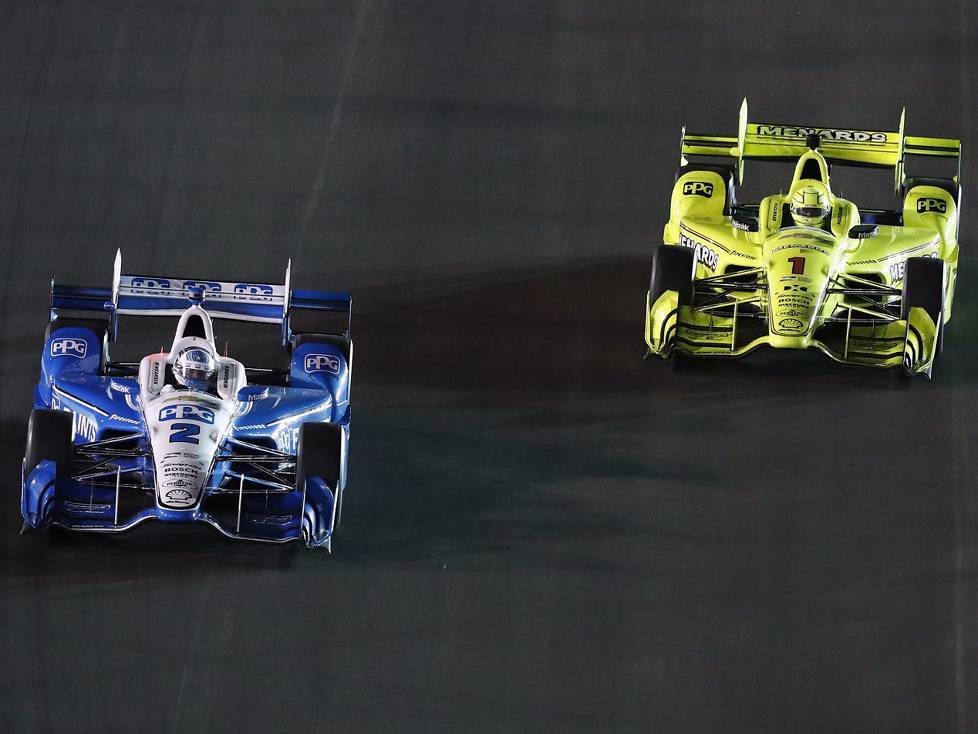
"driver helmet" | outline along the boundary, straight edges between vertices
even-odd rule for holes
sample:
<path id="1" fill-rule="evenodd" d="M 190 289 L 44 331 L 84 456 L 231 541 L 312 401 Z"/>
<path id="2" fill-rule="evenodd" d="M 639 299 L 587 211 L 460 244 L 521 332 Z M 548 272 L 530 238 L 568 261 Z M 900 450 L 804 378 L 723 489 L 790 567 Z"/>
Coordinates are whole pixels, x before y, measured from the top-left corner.
<path id="1" fill-rule="evenodd" d="M 217 359 L 208 347 L 203 345 L 191 345 L 181 350 L 174 362 L 173 369 L 174 377 L 180 385 L 192 390 L 205 391 L 209 389 L 217 372 Z"/>
<path id="2" fill-rule="evenodd" d="M 795 223 L 802 226 L 821 228 L 829 214 L 832 207 L 827 189 L 821 182 L 813 181 L 806 181 L 803 185 L 799 186 L 791 196 L 790 205 L 790 212 Z"/>

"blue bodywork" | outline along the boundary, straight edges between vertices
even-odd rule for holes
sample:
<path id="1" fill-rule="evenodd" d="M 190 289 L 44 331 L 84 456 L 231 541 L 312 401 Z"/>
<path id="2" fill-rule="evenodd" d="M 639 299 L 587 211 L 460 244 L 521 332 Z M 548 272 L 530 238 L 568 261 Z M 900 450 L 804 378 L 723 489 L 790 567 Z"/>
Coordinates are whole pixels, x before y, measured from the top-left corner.
<path id="1" fill-rule="evenodd" d="M 101 334 L 98 323 L 63 321 L 61 328 L 50 328 L 43 348 L 40 377 L 34 392 L 33 407 L 71 412 L 73 453 L 72 467 L 59 470 L 54 461 L 44 459 L 23 475 L 21 509 L 26 527 L 41 529 L 53 524 L 81 531 L 122 532 L 148 520 L 207 523 L 228 537 L 278 543 L 301 539 L 310 547 L 330 547 L 346 475 L 346 447 L 349 435 L 351 365 L 336 339 L 308 337 L 291 352 L 287 369 L 277 374 L 278 384 L 263 384 L 261 371 L 232 398 L 234 415 L 213 462 L 201 497 L 194 507 L 174 509 L 160 505 L 156 493 L 155 468 L 148 429 L 140 408 L 139 381 L 132 366 L 107 365 L 107 345 L 116 335 L 116 314 L 126 312 L 127 304 L 117 289 L 52 287 L 52 326 L 64 310 L 101 311 L 107 325 Z M 301 425 L 326 422 L 341 427 L 341 473 L 337 482 L 309 475 L 300 484 L 295 478 Z M 283 345 L 292 345 L 288 313 L 295 308 L 346 311 L 349 321 L 350 297 L 344 294 L 295 291 L 301 298 L 287 298 L 277 312 L 264 303 L 255 304 L 255 321 L 283 320 Z M 236 284 L 243 299 L 226 306 L 218 302 L 212 311 L 205 297 L 202 306 L 215 316 L 249 320 L 247 297 L 262 297 L 265 284 Z M 172 313 L 200 297 L 177 299 L 169 296 L 152 305 L 153 314 Z"/>

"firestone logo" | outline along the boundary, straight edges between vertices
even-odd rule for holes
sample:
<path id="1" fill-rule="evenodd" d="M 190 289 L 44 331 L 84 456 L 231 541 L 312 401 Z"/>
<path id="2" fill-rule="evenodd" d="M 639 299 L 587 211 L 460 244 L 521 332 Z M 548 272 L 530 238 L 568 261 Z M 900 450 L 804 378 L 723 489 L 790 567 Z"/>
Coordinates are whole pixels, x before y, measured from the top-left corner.
<path id="1" fill-rule="evenodd" d="M 60 338 L 52 340 L 50 346 L 50 353 L 52 357 L 65 356 L 69 356 L 79 358 L 84 358 L 87 354 L 87 341 L 83 339 L 72 338 Z"/>
<path id="2" fill-rule="evenodd" d="M 340 362 L 337 356 L 326 354 L 310 354 L 305 356 L 304 363 L 306 373 L 325 372 L 338 375 L 340 370 Z"/>

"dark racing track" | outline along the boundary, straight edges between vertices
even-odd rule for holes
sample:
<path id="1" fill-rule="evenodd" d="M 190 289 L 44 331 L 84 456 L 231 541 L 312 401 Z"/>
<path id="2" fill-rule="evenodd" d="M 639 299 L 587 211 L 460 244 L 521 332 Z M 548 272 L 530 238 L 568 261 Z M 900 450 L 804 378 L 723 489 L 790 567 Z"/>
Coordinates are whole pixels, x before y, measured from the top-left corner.
<path id="1" fill-rule="evenodd" d="M 814 354 L 760 354 L 736 363 L 643 363 L 642 314 L 651 252 L 661 236 L 684 121 L 704 132 L 733 135 L 744 94 L 755 120 L 893 129 L 905 104 L 908 134 L 962 138 L 966 205 L 977 185 L 978 22 L 969 3 L 810 3 L 765 9 L 753 2 L 658 3 L 545 1 L 145 2 L 31 0 L 0 9 L 0 420 L 4 501 L 0 595 L 0 731 L 16 732 L 390 731 L 395 732 L 978 732 L 978 264 L 975 222 L 966 209 L 956 312 L 932 383 L 840 366 Z M 297 287 L 352 290 L 357 351 L 349 489 L 334 554 L 228 542 L 206 527 L 145 526 L 122 538 L 17 533 L 20 460 L 45 323 L 48 279 L 108 286 L 116 247 L 136 271 L 277 281 L 292 256 Z M 748 167 L 745 198 L 787 184 L 790 172 Z M 859 203 L 893 206 L 881 173 L 871 202 L 855 184 L 842 192 Z M 252 342 L 231 340 L 231 354 L 247 359 Z"/>

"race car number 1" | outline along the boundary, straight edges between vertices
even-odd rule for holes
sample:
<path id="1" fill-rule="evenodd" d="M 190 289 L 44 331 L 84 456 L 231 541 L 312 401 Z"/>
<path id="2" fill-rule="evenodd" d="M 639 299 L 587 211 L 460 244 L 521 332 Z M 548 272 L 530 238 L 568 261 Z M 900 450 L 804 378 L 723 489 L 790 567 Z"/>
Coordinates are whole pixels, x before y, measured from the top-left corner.
<path id="1" fill-rule="evenodd" d="M 792 265 L 791 273 L 794 275 L 803 275 L 805 268 L 805 257 L 797 256 L 788 258 L 788 260 Z"/>

